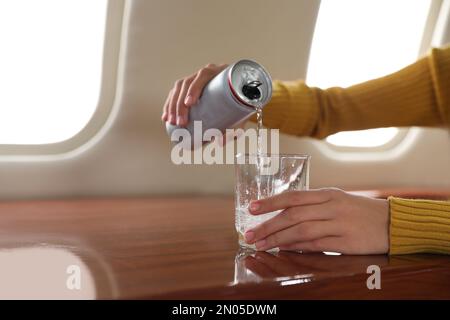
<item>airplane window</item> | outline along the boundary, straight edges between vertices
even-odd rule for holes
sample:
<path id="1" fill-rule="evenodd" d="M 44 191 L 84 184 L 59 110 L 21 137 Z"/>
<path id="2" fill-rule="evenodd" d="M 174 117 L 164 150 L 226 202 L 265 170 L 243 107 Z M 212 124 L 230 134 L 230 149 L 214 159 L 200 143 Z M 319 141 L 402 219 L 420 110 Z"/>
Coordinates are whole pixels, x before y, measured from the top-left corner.
<path id="1" fill-rule="evenodd" d="M 385 75 L 394 72 L 415 61 L 418 57 L 424 30 L 431 4 L 431 0 L 392 0 L 343 0 L 339 1 L 329 0 L 322 0 L 313 38 L 307 76 L 307 84 L 324 88 L 334 86 L 348 86 Z M 398 132 L 398 128 L 382 128 L 369 130 L 342 132 L 328 137 L 327 142 L 338 146 L 355 147 L 373 147 L 385 144 L 395 137 Z"/>
<path id="2" fill-rule="evenodd" d="M 0 144 L 43 144 L 59 142 L 73 137 L 88 123 L 96 108 L 100 92 L 104 37 L 106 20 L 107 0 L 1 0 L 0 5 L 0 38 L 2 42 L 0 52 Z"/>

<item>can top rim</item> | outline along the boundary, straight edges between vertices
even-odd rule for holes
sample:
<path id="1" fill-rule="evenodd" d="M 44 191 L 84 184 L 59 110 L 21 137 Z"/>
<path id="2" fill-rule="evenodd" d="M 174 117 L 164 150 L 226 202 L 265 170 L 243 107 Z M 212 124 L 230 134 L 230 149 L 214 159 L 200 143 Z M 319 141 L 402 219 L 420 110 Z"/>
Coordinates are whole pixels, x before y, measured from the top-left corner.
<path id="1" fill-rule="evenodd" d="M 233 64 L 233 66 L 229 69 L 228 74 L 228 83 L 230 88 L 233 95 L 238 101 L 246 106 L 250 107 L 254 109 L 260 104 L 263 106 L 269 102 L 271 98 L 272 94 L 272 80 L 270 75 L 262 65 L 252 60 L 248 59 L 242 59 Z M 263 83 L 265 86 L 267 92 L 263 101 L 255 100 L 255 101 L 248 99 L 241 94 L 241 90 L 235 87 L 232 76 L 238 65 L 239 66 L 243 64 L 250 65 L 260 72 L 262 76 Z"/>

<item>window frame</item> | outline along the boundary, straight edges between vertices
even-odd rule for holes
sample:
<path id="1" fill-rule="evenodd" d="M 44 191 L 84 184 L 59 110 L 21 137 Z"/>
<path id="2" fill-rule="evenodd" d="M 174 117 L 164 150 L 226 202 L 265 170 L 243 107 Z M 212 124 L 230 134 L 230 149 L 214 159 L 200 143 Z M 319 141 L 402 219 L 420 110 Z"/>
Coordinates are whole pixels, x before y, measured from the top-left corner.
<path id="1" fill-rule="evenodd" d="M 84 146 L 97 135 L 105 124 L 112 113 L 116 98 L 117 88 L 117 81 L 119 72 L 120 50 L 122 39 L 123 20 L 125 9 L 125 0 L 108 0 L 107 5 L 106 20 L 101 71 L 101 79 L 99 97 L 96 108 L 91 118 L 88 122 L 80 131 L 70 138 L 55 143 L 37 144 L 0 144 L 0 160 L 8 160 L 12 155 L 16 160 L 18 156 L 38 156 L 58 155 L 67 154 Z"/>
<path id="2" fill-rule="evenodd" d="M 336 154 L 341 153 L 351 157 L 352 155 L 357 156 L 363 154 L 371 154 L 383 152 L 388 153 L 399 146 L 411 135 L 416 132 L 414 128 L 397 127 L 399 130 L 395 136 L 387 142 L 381 145 L 372 147 L 348 146 L 340 146 L 329 142 L 325 139 L 320 141 L 320 149 L 326 153 L 331 154 Z M 425 55 L 432 45 L 432 40 L 435 35 L 436 27 L 441 9 L 443 5 L 444 0 L 431 0 L 430 8 L 426 19 L 425 26 L 419 48 L 420 48 L 417 57 L 419 58 L 424 55 Z"/>

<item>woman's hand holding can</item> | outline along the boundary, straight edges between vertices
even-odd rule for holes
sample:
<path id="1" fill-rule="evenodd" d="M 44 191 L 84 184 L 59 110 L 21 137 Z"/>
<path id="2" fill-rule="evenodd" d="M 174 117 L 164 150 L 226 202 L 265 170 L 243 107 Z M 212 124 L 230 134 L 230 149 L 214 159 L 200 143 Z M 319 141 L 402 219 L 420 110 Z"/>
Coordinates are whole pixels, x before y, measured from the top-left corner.
<path id="1" fill-rule="evenodd" d="M 186 126 L 188 122 L 188 108 L 196 104 L 206 84 L 228 66 L 227 64 L 222 64 L 218 65 L 214 64 L 208 64 L 197 72 L 184 78 L 177 80 L 167 96 L 163 109 L 162 120 L 178 126 Z"/>

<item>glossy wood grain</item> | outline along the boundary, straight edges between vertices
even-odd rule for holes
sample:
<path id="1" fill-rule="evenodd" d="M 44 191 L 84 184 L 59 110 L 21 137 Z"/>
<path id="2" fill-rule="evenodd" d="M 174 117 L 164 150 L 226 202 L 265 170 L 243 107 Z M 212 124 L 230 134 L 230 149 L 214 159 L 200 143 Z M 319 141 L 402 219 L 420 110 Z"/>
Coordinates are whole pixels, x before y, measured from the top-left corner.
<path id="1" fill-rule="evenodd" d="M 34 275 L 21 285 L 23 297 L 32 299 L 36 288 L 26 288 L 49 283 L 40 292 L 53 291 L 44 297 L 72 296 L 67 291 L 65 280 L 68 275 L 63 267 L 67 264 L 84 264 L 87 271 L 82 271 L 83 286 L 77 297 L 106 299 L 115 298 L 152 298 L 233 299 L 237 298 L 268 299 L 397 298 L 450 298 L 450 257 L 433 255 L 387 256 L 343 256 L 320 254 L 279 253 L 274 255 L 266 253 L 244 254 L 239 252 L 234 224 L 234 199 L 225 197 L 181 198 L 114 199 L 12 202 L 0 203 L 0 260 L 9 261 L 10 268 L 2 267 L 0 276 L 14 284 L 26 275 Z M 368 265 L 381 266 L 381 290 L 369 290 L 366 285 Z M 13 288 L 0 287 L 0 295 L 6 298 Z M 89 281 L 95 290 L 93 297 L 82 291 L 89 287 Z"/>

